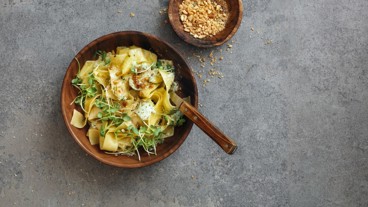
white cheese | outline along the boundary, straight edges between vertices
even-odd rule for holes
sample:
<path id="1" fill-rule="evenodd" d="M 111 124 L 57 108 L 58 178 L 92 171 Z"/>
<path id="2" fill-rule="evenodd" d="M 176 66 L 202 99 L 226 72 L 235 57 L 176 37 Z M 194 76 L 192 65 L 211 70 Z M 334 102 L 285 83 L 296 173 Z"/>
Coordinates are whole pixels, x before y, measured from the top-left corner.
<path id="1" fill-rule="evenodd" d="M 155 113 L 156 112 L 154 107 L 154 103 L 150 100 L 149 101 L 145 101 L 140 103 L 137 110 L 136 109 L 136 114 L 143 120 L 148 120 L 149 116 L 150 118 L 151 113 Z"/>

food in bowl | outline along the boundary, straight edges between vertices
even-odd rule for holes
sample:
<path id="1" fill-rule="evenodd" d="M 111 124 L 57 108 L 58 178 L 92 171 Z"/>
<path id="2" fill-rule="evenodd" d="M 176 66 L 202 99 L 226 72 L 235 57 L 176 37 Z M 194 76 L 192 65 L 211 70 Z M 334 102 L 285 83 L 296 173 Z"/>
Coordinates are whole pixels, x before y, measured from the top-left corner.
<path id="1" fill-rule="evenodd" d="M 229 14 L 228 8 L 227 4 L 225 0 L 183 0 L 179 6 L 180 19 L 184 27 L 184 31 L 187 32 L 195 38 L 201 39 L 213 36 L 225 29 L 226 24 L 228 20 Z"/>
<path id="2" fill-rule="evenodd" d="M 70 123 L 75 127 L 82 128 L 88 124 L 87 136 L 91 145 L 99 145 L 100 149 L 109 154 L 120 155 L 137 155 L 140 161 L 139 149 L 142 149 L 149 154 L 156 154 L 156 146 L 164 141 L 165 138 L 173 136 L 175 127 L 183 124 L 185 120 L 178 108 L 170 103 L 170 93 L 174 93 L 178 91 L 178 84 L 174 81 L 175 77 L 175 70 L 172 60 L 158 59 L 156 54 L 142 48 L 133 45 L 129 47 L 117 47 L 115 51 L 108 52 L 102 51 L 96 51 L 97 60 L 88 60 L 80 69 L 77 75 L 70 83 L 78 89 L 79 93 L 73 102 L 79 105 L 82 112 L 74 109 L 72 118 Z"/>

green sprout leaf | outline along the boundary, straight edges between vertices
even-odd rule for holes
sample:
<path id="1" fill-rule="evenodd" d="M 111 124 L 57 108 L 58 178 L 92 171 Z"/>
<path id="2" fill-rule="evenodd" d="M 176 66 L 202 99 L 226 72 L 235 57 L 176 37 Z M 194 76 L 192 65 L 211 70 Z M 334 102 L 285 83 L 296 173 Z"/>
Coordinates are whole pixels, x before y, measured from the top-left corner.
<path id="1" fill-rule="evenodd" d="M 139 130 L 140 133 L 145 133 L 147 131 L 147 127 L 143 126 L 141 126 Z"/>
<path id="2" fill-rule="evenodd" d="M 72 79 L 71 83 L 74 85 L 77 85 L 81 83 L 82 81 L 79 77 L 75 77 L 77 78 Z"/>
<path id="3" fill-rule="evenodd" d="M 131 117 L 127 115 L 125 115 L 124 117 L 123 115 L 123 120 L 126 121 L 130 121 L 131 119 Z"/>
<path id="4" fill-rule="evenodd" d="M 179 119 L 176 124 L 178 126 L 182 126 L 185 122 L 186 120 L 182 117 L 180 118 Z"/>
<path id="5" fill-rule="evenodd" d="M 105 65 L 107 65 L 112 61 L 109 59 L 107 59 L 107 53 L 105 51 L 97 50 L 95 54 L 95 58 L 97 55 L 102 58 L 101 59 L 104 63 L 105 61 Z"/>
<path id="6" fill-rule="evenodd" d="M 132 129 L 134 133 L 138 135 L 139 133 L 138 129 L 134 127 L 133 129 Z"/>
<path id="7" fill-rule="evenodd" d="M 104 125 L 102 125 L 100 129 L 100 135 L 104 137 L 106 133 L 106 131 Z"/>
<path id="8" fill-rule="evenodd" d="M 131 72 L 135 74 L 137 74 L 137 70 L 135 66 L 132 66 L 131 68 Z"/>
<path id="9" fill-rule="evenodd" d="M 101 119 L 103 117 L 102 112 L 98 112 L 97 117 Z"/>

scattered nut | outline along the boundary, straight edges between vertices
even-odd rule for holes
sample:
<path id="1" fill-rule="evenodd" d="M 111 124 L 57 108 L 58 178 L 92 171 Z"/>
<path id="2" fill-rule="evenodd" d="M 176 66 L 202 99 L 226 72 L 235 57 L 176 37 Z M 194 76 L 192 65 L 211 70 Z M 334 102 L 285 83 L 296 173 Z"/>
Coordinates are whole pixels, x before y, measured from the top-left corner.
<path id="1" fill-rule="evenodd" d="M 164 8 L 160 9 L 159 13 L 162 15 L 167 13 L 167 8 Z"/>
<path id="2" fill-rule="evenodd" d="M 273 43 L 272 40 L 268 39 L 265 43 L 265 45 L 269 45 Z"/>

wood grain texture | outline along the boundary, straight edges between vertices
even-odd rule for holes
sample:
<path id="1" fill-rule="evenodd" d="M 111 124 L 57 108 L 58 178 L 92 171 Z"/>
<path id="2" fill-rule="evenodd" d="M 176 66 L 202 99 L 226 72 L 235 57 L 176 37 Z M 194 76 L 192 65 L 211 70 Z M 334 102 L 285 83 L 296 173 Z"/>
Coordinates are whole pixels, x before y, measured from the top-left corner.
<path id="1" fill-rule="evenodd" d="M 93 56 L 97 50 L 108 51 L 114 50 L 119 46 L 128 46 L 135 45 L 154 52 L 160 58 L 172 60 L 176 69 L 175 73 L 175 78 L 181 89 L 179 93 L 182 97 L 191 96 L 191 104 L 198 108 L 198 94 L 195 79 L 188 65 L 180 54 L 170 45 L 154 36 L 145 33 L 133 31 L 125 31 L 123 32 L 118 32 L 106 35 L 94 40 L 82 49 L 75 57 L 70 64 L 64 77 L 61 93 L 61 108 L 65 124 L 75 141 L 89 154 L 103 163 L 119 167 L 130 168 L 136 168 L 150 165 L 162 160 L 170 155 L 177 150 L 187 137 L 193 125 L 192 121 L 187 121 L 183 126 L 175 128 L 175 133 L 173 137 L 165 139 L 164 143 L 157 146 L 157 156 L 153 155 L 148 155 L 143 150 L 141 153 L 141 161 L 138 160 L 137 156 L 119 156 L 109 155 L 100 150 L 97 146 L 92 146 L 89 142 L 87 135 L 88 125 L 82 129 L 74 128 L 70 123 L 74 109 L 81 111 L 80 107 L 75 104 L 71 104 L 78 94 L 78 90 L 71 85 L 71 81 L 76 75 L 78 71 L 78 60 L 82 67 L 87 60 L 93 60 L 97 58 Z"/>
<path id="2" fill-rule="evenodd" d="M 236 151 L 237 147 L 235 141 L 228 137 L 215 126 L 197 110 L 197 109 L 186 102 L 183 102 L 180 106 L 180 111 L 187 117 L 192 121 L 220 146 L 225 152 L 229 154 L 233 154 Z"/>
<path id="3" fill-rule="evenodd" d="M 184 31 L 184 27 L 180 19 L 179 9 L 179 5 L 181 4 L 183 0 L 170 0 L 168 8 L 168 17 L 171 25 L 178 36 L 186 42 L 195 46 L 200 47 L 211 47 L 218 46 L 223 44 L 233 37 L 233 36 L 237 31 L 241 23 L 242 18 L 243 14 L 243 9 L 242 0 L 225 0 L 228 6 L 229 14 L 229 18 L 227 22 L 224 30 L 218 33 L 214 36 L 209 38 L 199 39 L 195 38 L 187 32 Z"/>

